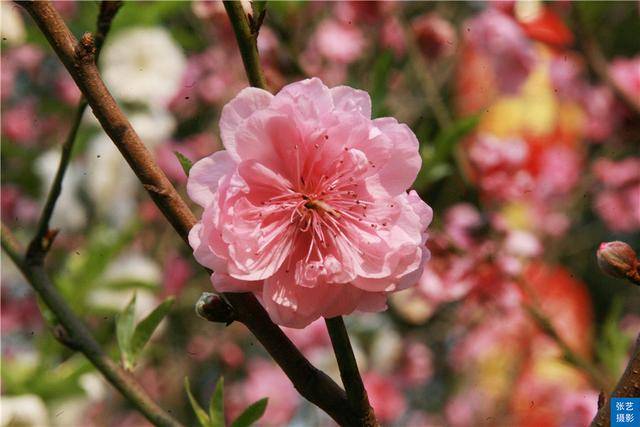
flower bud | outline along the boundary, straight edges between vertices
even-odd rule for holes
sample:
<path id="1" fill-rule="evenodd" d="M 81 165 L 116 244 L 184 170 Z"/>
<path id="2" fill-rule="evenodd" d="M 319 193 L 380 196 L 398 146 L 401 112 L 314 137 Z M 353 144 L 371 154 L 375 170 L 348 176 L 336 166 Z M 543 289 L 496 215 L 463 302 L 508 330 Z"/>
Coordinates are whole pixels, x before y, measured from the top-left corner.
<path id="1" fill-rule="evenodd" d="M 202 318 L 209 321 L 214 322 L 224 323 L 228 325 L 238 318 L 234 310 L 224 299 L 214 293 L 204 292 L 195 304 L 195 312 Z"/>
<path id="2" fill-rule="evenodd" d="M 637 270 L 640 263 L 637 258 L 635 251 L 626 243 L 619 241 L 600 243 L 597 253 L 597 259 L 600 269 L 607 274 L 614 277 L 623 278 L 629 278 L 635 274 L 637 274 Z"/>

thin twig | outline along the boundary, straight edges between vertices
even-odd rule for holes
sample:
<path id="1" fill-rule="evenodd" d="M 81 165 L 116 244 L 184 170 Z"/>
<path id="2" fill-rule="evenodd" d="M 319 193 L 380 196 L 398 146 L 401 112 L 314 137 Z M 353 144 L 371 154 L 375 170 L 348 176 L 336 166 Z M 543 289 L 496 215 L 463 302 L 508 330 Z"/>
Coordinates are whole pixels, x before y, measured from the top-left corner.
<path id="1" fill-rule="evenodd" d="M 50 222 L 57 201 L 61 193 L 64 176 L 71 159 L 73 148 L 81 121 L 88 105 L 83 96 L 79 101 L 75 111 L 71 127 L 62 147 L 59 164 L 44 205 L 37 225 L 36 232 L 27 249 L 27 257 L 34 260 L 38 259 L 43 260 L 51 245 L 55 236 L 49 229 Z M 95 55 L 97 60 L 106 37 L 111 27 L 112 20 L 122 5 L 122 1 L 102 1 L 97 20 L 97 29 L 95 37 Z"/>
<path id="2" fill-rule="evenodd" d="M 73 312 L 54 286 L 40 263 L 33 264 L 21 257 L 22 249 L 10 231 L 2 223 L 1 230 L 1 245 L 7 254 L 21 271 L 27 280 L 44 303 L 55 315 L 65 331 L 65 339 L 71 347 L 83 353 L 87 358 L 120 393 L 130 402 L 152 423 L 157 426 L 178 427 L 183 426 L 167 413 L 151 399 L 133 377 L 107 356 L 86 327 Z"/>
<path id="3" fill-rule="evenodd" d="M 424 58 L 417 46 L 413 34 L 409 31 L 405 31 L 405 37 L 407 44 L 408 58 L 420 87 L 424 94 L 430 108 L 433 112 L 436 120 L 441 130 L 449 129 L 453 122 L 451 115 L 440 93 L 432 72 L 431 67 Z"/>
<path id="4" fill-rule="evenodd" d="M 592 31 L 587 28 L 584 17 L 580 11 L 579 5 L 574 5 L 572 9 L 577 32 L 588 64 L 597 77 L 609 87 L 619 100 L 625 104 L 634 114 L 640 116 L 640 99 L 625 92 L 613 78 L 609 70 L 609 65 L 602 51 L 598 42 L 593 35 Z"/>
<path id="5" fill-rule="evenodd" d="M 358 414 L 358 424 L 364 426 L 378 426 L 374 412 L 369 402 L 366 390 L 363 383 L 357 364 L 346 328 L 342 316 L 325 319 L 326 324 L 339 368 L 341 378 L 346 391 L 349 402 L 354 411 Z"/>
<path id="6" fill-rule="evenodd" d="M 631 357 L 625 370 L 610 396 L 607 398 L 605 394 L 601 394 L 601 398 L 598 403 L 598 412 L 591 424 L 591 427 L 608 427 L 610 424 L 610 418 L 611 414 L 610 407 L 610 398 L 625 397 L 636 398 L 640 397 L 640 336 L 639 334 L 632 350 Z"/>
<path id="7" fill-rule="evenodd" d="M 573 350 L 559 334 L 547 316 L 539 309 L 532 305 L 525 305 L 524 308 L 535 322 L 542 332 L 555 341 L 561 351 L 565 361 L 586 374 L 593 386 L 601 390 L 605 390 L 610 387 L 610 383 L 600 369 L 599 369 L 592 363 Z"/>
<path id="8" fill-rule="evenodd" d="M 526 283 L 522 280 L 517 280 L 519 287 L 532 302 L 528 304 L 523 303 L 523 307 L 530 317 L 536 324 L 540 330 L 553 340 L 560 349 L 564 360 L 580 371 L 586 374 L 593 386 L 602 390 L 607 390 L 611 386 L 610 382 L 600 369 L 595 365 L 572 349 L 558 332 L 546 314 L 540 308 L 539 302 L 535 295 Z"/>
<path id="9" fill-rule="evenodd" d="M 257 47 L 257 33 L 252 32 L 247 16 L 240 1 L 224 1 L 224 6 L 232 24 L 247 76 L 252 86 L 267 89 L 266 80 L 261 68 Z"/>
<path id="10" fill-rule="evenodd" d="M 157 206 L 184 241 L 188 244 L 188 232 L 197 223 L 193 214 L 154 160 L 109 92 L 101 78 L 92 55 L 93 47 L 92 36 L 85 34 L 79 43 L 49 1 L 28 2 L 19 0 L 20 5 L 30 14 L 78 85 L 105 131 L 123 155 Z M 351 425 L 354 418 L 343 390 L 325 374 L 315 368 L 271 320 L 265 310 L 253 295 L 248 293 L 225 293 L 224 296 L 238 314 L 238 320 L 249 328 L 287 375 L 301 395 L 322 409 L 341 425 Z"/>

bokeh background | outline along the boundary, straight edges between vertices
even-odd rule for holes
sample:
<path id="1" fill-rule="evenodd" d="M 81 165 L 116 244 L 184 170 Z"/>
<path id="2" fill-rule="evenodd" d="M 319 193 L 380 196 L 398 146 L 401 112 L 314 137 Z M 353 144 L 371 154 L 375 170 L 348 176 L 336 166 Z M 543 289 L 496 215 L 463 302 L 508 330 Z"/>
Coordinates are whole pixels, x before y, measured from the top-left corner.
<path id="1" fill-rule="evenodd" d="M 615 382 L 625 366 L 631 344 L 640 330 L 640 290 L 599 272 L 594 255 L 600 242 L 620 239 L 640 249 L 640 124 L 638 114 L 616 91 L 640 103 L 640 23 L 638 2 L 272 2 L 257 42 L 269 85 L 275 92 L 286 83 L 317 75 L 329 86 L 347 84 L 370 92 L 375 117 L 391 115 L 410 126 L 420 140 L 424 166 L 414 186 L 436 213 L 428 245 L 433 255 L 415 288 L 392 295 L 387 312 L 371 315 L 354 314 L 346 319 L 373 406 L 382 424 L 392 426 L 585 426 L 595 414 L 599 390 L 593 378 L 564 359 L 557 342 L 532 319 L 529 306 L 539 311 L 575 353 L 598 368 L 607 382 Z M 182 384 L 186 375 L 200 403 L 207 403 L 219 376 L 225 376 L 227 416 L 231 417 L 262 396 L 270 399 L 261 426 L 331 426 L 329 418 L 301 398 L 245 327 L 210 324 L 194 315 L 194 304 L 201 292 L 212 290 L 208 279 L 157 210 L 89 111 L 83 120 L 52 226 L 60 230 L 46 265 L 57 286 L 115 359 L 119 358 L 114 320 L 135 294 L 138 320 L 170 295 L 177 299 L 133 371 L 152 397 L 190 426 L 196 423 Z M 247 83 L 233 34 L 220 2 L 127 2 L 117 15 L 99 62 L 104 79 L 144 142 L 176 187 L 184 193 L 186 178 L 174 150 L 194 161 L 221 148 L 217 125 L 221 107 Z M 11 2 L 1 1 L 1 133 L 1 218 L 26 244 L 32 236 L 80 93 L 27 15 Z M 53 320 L 9 259 L 2 255 L 2 426 L 147 426 L 147 422 L 103 380 L 83 357 L 59 344 L 50 333 Z M 287 332 L 314 364 L 340 381 L 323 321 Z M 95 29 L 98 1 L 55 1 L 55 5 L 76 35 Z M 592 58 L 600 54 L 607 58 L 603 73 L 594 71 Z"/>

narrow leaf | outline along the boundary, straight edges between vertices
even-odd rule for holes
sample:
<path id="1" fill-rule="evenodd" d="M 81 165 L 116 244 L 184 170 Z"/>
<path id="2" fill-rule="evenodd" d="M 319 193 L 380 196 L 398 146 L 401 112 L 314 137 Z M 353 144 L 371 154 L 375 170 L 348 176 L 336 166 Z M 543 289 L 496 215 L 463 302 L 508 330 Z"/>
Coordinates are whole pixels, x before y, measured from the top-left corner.
<path id="1" fill-rule="evenodd" d="M 134 312 L 136 301 L 136 295 L 135 292 L 128 305 L 125 307 L 124 311 L 116 316 L 116 334 L 121 356 L 125 369 L 129 370 L 132 368 L 131 359 L 131 341 L 134 329 Z"/>
<path id="2" fill-rule="evenodd" d="M 244 410 L 233 422 L 230 427 L 247 427 L 251 425 L 260 419 L 263 415 L 266 409 L 268 401 L 268 398 L 264 398 L 255 402 Z"/>
<path id="3" fill-rule="evenodd" d="M 224 380 L 222 376 L 218 381 L 210 403 L 209 412 L 211 422 L 209 427 L 225 427 L 224 406 Z"/>
<path id="4" fill-rule="evenodd" d="M 207 414 L 204 410 L 198 403 L 192 394 L 190 386 L 188 377 L 185 377 L 184 386 L 188 396 L 191 405 L 201 426 L 204 427 L 210 427 L 210 420 Z"/>
<path id="5" fill-rule="evenodd" d="M 174 151 L 174 154 L 181 165 L 186 175 L 188 176 L 193 163 L 191 160 L 181 153 L 177 151 Z"/>
<path id="6" fill-rule="evenodd" d="M 151 312 L 148 316 L 143 319 L 136 327 L 131 340 L 131 354 L 132 358 L 131 363 L 134 365 L 142 350 L 159 324 L 168 313 L 174 301 L 173 297 L 168 298 Z"/>

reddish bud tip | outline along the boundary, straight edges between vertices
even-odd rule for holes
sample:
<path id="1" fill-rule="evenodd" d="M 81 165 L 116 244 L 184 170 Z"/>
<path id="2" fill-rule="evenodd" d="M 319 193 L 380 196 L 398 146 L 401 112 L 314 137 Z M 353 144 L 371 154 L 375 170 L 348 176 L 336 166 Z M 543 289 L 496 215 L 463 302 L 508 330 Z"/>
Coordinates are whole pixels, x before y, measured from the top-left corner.
<path id="1" fill-rule="evenodd" d="M 623 278 L 629 278 L 637 270 L 640 263 L 637 258 L 635 251 L 626 243 L 619 241 L 601 243 L 597 252 L 597 259 L 600 269 L 607 274 L 614 277 Z"/>

